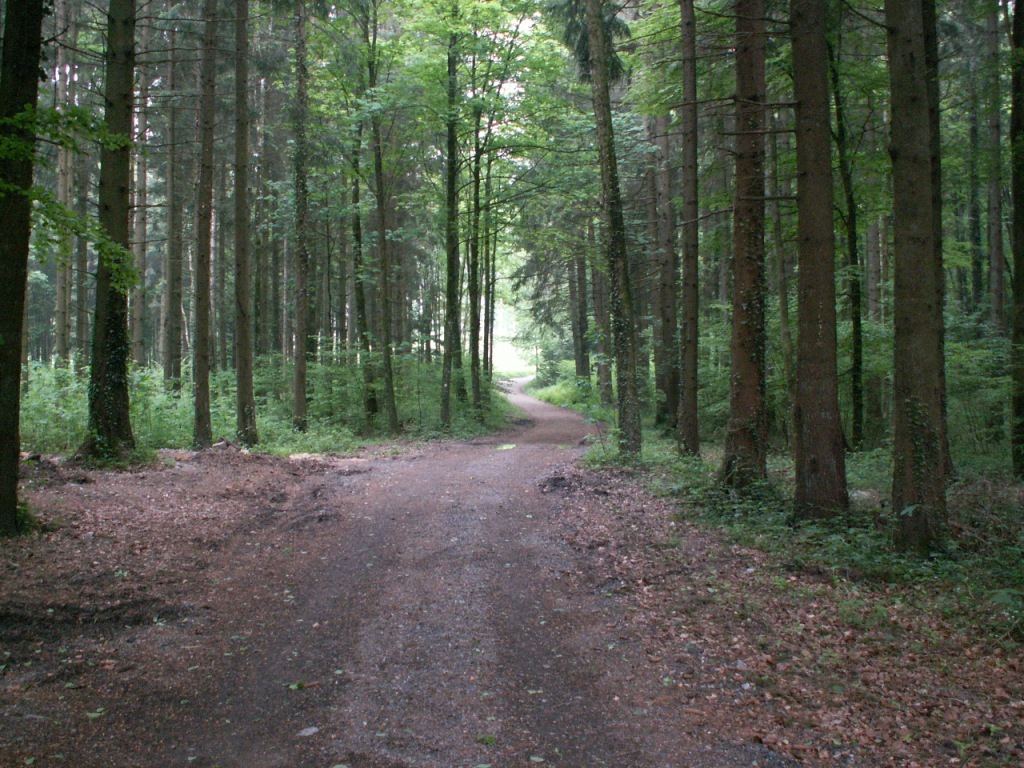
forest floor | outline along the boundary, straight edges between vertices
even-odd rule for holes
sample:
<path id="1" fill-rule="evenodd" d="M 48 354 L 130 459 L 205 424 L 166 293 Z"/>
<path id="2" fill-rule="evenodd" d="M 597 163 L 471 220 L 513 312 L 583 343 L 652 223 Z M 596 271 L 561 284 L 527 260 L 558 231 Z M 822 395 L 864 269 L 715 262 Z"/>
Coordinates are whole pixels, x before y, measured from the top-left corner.
<path id="1" fill-rule="evenodd" d="M 626 471 L 591 471 L 577 465 L 589 427 L 577 416 L 528 398 L 517 388 L 510 397 L 525 413 L 515 430 L 475 441 L 381 446 L 354 456 L 270 457 L 227 447 L 201 452 L 164 452 L 158 465 L 120 472 L 90 470 L 44 458 L 25 466 L 24 494 L 46 525 L 46 533 L 0 543 L 0 766 L 328 768 L 522 768 L 548 765 L 569 768 L 765 768 L 789 766 L 1024 766 L 1024 678 L 1019 650 L 974 635 L 915 607 L 912 590 L 860 589 L 800 571 L 681 520 L 670 502 L 643 491 L 642 479 Z"/>

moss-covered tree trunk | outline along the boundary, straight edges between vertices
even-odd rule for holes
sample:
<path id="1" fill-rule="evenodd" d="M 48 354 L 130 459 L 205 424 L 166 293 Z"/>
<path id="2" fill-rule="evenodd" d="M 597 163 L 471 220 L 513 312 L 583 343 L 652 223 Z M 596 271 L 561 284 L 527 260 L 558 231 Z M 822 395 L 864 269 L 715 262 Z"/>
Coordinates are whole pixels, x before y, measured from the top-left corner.
<path id="1" fill-rule="evenodd" d="M 134 40 L 136 20 L 136 0 L 111 0 L 108 11 L 105 100 L 105 126 L 111 136 L 122 138 L 122 142 L 105 146 L 101 153 L 99 196 L 99 221 L 111 243 L 120 247 L 119 253 L 110 248 L 101 249 L 96 280 L 96 305 L 94 318 L 91 373 L 88 393 L 89 433 L 79 453 L 90 457 L 126 459 L 136 447 L 130 421 L 128 374 L 130 351 L 127 296 L 130 282 L 125 274 L 131 268 L 129 247 L 132 110 L 134 91 Z"/>
<path id="2" fill-rule="evenodd" d="M 607 55 L 609 50 L 601 0 L 586 0 L 586 21 L 590 55 L 590 76 L 596 126 L 606 230 L 606 251 L 611 327 L 616 368 L 618 423 L 618 448 L 623 457 L 630 459 L 639 457 L 642 446 L 640 398 L 638 376 L 638 344 L 624 218 L 613 130 Z"/>

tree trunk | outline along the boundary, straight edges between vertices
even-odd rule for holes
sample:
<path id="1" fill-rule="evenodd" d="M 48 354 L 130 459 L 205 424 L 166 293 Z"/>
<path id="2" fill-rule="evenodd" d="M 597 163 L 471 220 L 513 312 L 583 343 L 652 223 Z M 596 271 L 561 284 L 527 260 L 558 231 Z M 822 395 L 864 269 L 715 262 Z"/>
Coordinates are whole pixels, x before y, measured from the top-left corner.
<path id="1" fill-rule="evenodd" d="M 148 244 L 148 153 L 141 151 L 135 154 L 135 169 L 133 227 L 133 247 L 137 279 L 130 296 L 130 330 L 133 362 L 140 366 L 145 365 L 145 321 L 147 294 L 146 268 Z M 148 75 L 139 72 L 139 96 L 136 117 L 135 140 L 142 146 L 146 146 L 149 127 L 147 106 L 149 90 Z M 150 29 L 146 24 L 140 28 L 140 51 L 145 51 L 149 48 Z"/>
<path id="2" fill-rule="evenodd" d="M 1012 410 L 1011 443 L 1013 475 L 1019 480 L 1024 479 L 1024 57 L 1024 8 L 1016 7 L 1013 13 L 1012 28 L 1011 122 L 1010 127 L 1012 212 L 1011 245 L 1013 264 L 1013 279 L 1012 284 L 1013 302 L 1011 332 Z"/>
<path id="3" fill-rule="evenodd" d="M 666 114 L 655 117 L 655 163 L 654 176 L 655 184 L 658 282 L 656 294 L 656 378 L 661 384 L 661 395 L 657 401 L 656 422 L 675 432 L 679 409 L 679 394 L 680 386 L 678 328 L 678 304 L 679 262 L 675 239 L 676 224 L 673 209 L 674 193 L 672 179 L 669 134 L 669 121 Z"/>
<path id="4" fill-rule="evenodd" d="M 55 329 L 55 351 L 58 363 L 67 363 L 71 350 L 71 305 L 73 238 L 70 233 L 61 233 L 58 248 L 56 284 Z M 55 55 L 55 72 L 56 100 L 58 108 L 63 109 L 72 104 L 74 84 L 68 52 L 75 47 L 75 35 L 70 23 L 68 8 L 69 0 L 58 0 L 55 4 L 55 19 L 58 38 Z M 74 153 L 69 147 L 59 146 L 57 150 L 57 187 L 56 191 L 57 201 L 70 211 L 73 207 Z"/>
<path id="5" fill-rule="evenodd" d="M 612 405 L 614 397 L 610 362 L 612 358 L 610 316 L 608 306 L 608 297 L 607 280 L 602 265 L 595 263 L 592 267 L 592 276 L 591 280 L 596 331 L 596 348 L 598 360 L 597 367 L 599 392 L 602 405 L 608 407 Z M 588 246 L 591 252 L 596 252 L 596 235 L 593 220 L 588 220 L 587 233 Z"/>
<path id="6" fill-rule="evenodd" d="M 392 355 L 393 323 L 392 266 L 391 251 L 387 228 L 387 218 L 390 199 L 384 175 L 383 162 L 384 147 L 379 115 L 375 112 L 371 117 L 371 130 L 374 171 L 375 195 L 377 207 L 378 247 L 380 274 L 379 285 L 380 333 L 379 351 L 381 358 L 383 401 L 387 431 L 396 435 L 400 430 L 395 393 Z M 377 3 L 371 3 L 372 9 L 371 23 L 368 27 L 368 85 L 371 92 L 375 92 L 379 84 L 378 20 L 376 11 Z"/>
<path id="7" fill-rule="evenodd" d="M 767 479 L 767 437 L 765 359 L 764 173 L 765 29 L 763 0 L 738 0 L 736 7 L 736 120 L 734 229 L 730 409 L 725 448 L 720 477 L 728 485 L 739 488 Z"/>
<path id="8" fill-rule="evenodd" d="M 471 167 L 471 185 L 472 195 L 470 219 L 469 250 L 469 262 L 467 266 L 467 286 L 469 305 L 470 387 L 472 407 L 479 418 L 482 414 L 481 357 L 480 353 L 481 339 L 481 197 L 482 171 L 482 149 L 480 137 L 482 110 L 478 105 L 473 111 L 474 138 L 473 143 L 473 155 Z"/>
<path id="9" fill-rule="evenodd" d="M 888 30 L 892 111 L 890 152 L 893 168 L 895 262 L 894 340 L 894 463 L 892 508 L 898 519 L 895 540 L 898 549 L 925 551 L 939 538 L 945 519 L 945 492 L 947 469 L 943 358 L 943 282 L 938 191 L 939 172 L 934 121 L 937 117 L 938 94 L 934 7 L 931 0 L 887 0 L 885 11 Z"/>
<path id="10" fill-rule="evenodd" d="M 96 305 L 94 319 L 91 374 L 88 393 L 89 433 L 79 453 L 100 458 L 127 459 L 135 448 L 130 419 L 128 378 L 129 344 L 127 293 L 129 286 L 118 276 L 118 260 L 130 258 L 129 245 L 132 107 L 134 92 L 134 39 L 136 20 L 135 0 L 111 0 L 108 12 L 105 94 L 106 100 L 105 127 L 111 136 L 125 138 L 123 145 L 102 148 L 99 193 L 99 221 L 112 245 L 121 247 L 119 253 L 108 246 L 100 250 L 96 282 Z"/>
<path id="11" fill-rule="evenodd" d="M 373 333 L 370 323 L 367 295 L 368 291 L 366 276 L 360 207 L 361 195 L 359 158 L 361 149 L 359 145 L 360 130 L 357 134 L 357 142 L 353 151 L 352 216 L 354 286 L 355 295 L 356 323 L 362 355 L 361 366 L 364 385 L 364 412 L 370 423 L 379 412 L 379 404 L 374 366 L 370 359 L 373 352 Z"/>
<path id="12" fill-rule="evenodd" d="M 168 109 L 168 146 L 166 177 L 167 221 L 167 249 L 165 254 L 163 312 L 164 325 L 163 354 L 163 375 L 176 389 L 180 388 L 182 372 L 182 274 L 183 254 L 181 189 L 178 180 L 178 167 L 180 134 L 178 128 L 178 110 L 173 96 Z M 168 67 L 168 89 L 173 93 L 180 87 L 177 58 L 176 35 L 173 29 L 170 34 L 170 57 Z"/>
<path id="13" fill-rule="evenodd" d="M 680 306 L 681 314 L 680 357 L 680 396 L 677 429 L 678 444 L 683 453 L 696 456 L 700 451 L 698 413 L 699 288 L 699 207 L 697 73 L 696 69 L 697 51 L 695 10 L 693 0 L 679 0 L 681 19 L 683 102 L 679 111 L 682 134 L 682 211 L 681 242 L 682 246 Z"/>
<path id="14" fill-rule="evenodd" d="M 1001 70 L 999 46 L 999 3 L 994 1 L 987 16 L 986 27 L 988 89 L 987 94 L 988 124 L 988 144 L 987 149 L 988 173 L 987 228 L 989 255 L 989 285 L 991 322 L 998 333 L 1004 336 L 1007 332 L 1004 241 L 1003 236 L 1002 175 L 1002 143 L 1001 120 L 1002 111 Z"/>
<path id="15" fill-rule="evenodd" d="M 87 237 L 79 236 L 76 245 L 74 278 L 75 286 L 75 344 L 78 366 L 88 362 L 91 349 L 89 334 L 90 299 L 89 292 L 89 245 Z M 79 156 L 77 166 L 77 189 L 82 190 L 88 189 L 91 181 L 90 160 Z M 75 204 L 75 211 L 78 216 L 88 216 L 88 195 L 83 191 L 78 194 Z"/>
<path id="16" fill-rule="evenodd" d="M 844 93 L 841 87 L 839 72 L 839 54 L 837 50 L 842 41 L 837 39 L 835 46 L 828 49 L 828 66 L 831 77 L 833 98 L 836 117 L 835 140 L 844 197 L 846 243 L 849 272 L 847 279 L 851 326 L 851 373 L 850 378 L 851 442 L 853 450 L 859 450 L 863 447 L 864 432 L 863 337 L 862 318 L 862 278 L 858 247 L 858 217 L 852 164 L 850 159 Z"/>
<path id="17" fill-rule="evenodd" d="M 458 37 L 453 33 L 449 40 L 447 56 L 446 171 L 445 235 L 446 249 L 446 277 L 444 347 L 442 366 L 440 419 L 443 427 L 448 428 L 451 423 L 451 394 L 453 379 L 460 374 L 455 370 L 456 353 L 461 344 L 460 331 L 460 293 L 459 289 L 460 271 L 458 212 L 458 82 L 457 74 L 458 56 Z"/>
<path id="18" fill-rule="evenodd" d="M 309 333 L 309 289 L 308 285 L 309 255 L 307 244 L 308 224 L 308 152 L 307 131 L 308 109 L 308 72 L 306 50 L 306 6 L 304 0 L 298 0 L 295 13 L 296 61 L 296 102 L 294 160 L 295 206 L 295 238 L 294 287 L 295 299 L 293 359 L 294 367 L 293 392 L 293 426 L 303 432 L 307 427 L 307 340 Z"/>
<path id="19" fill-rule="evenodd" d="M 794 0 L 790 3 L 797 156 L 798 259 L 798 305 L 797 392 L 795 418 L 797 432 L 795 504 L 798 516 L 809 518 L 828 518 L 847 508 L 844 443 L 838 400 L 833 192 L 828 79 L 829 65 L 826 37 L 826 0 Z M 851 196 L 847 187 L 848 204 Z"/>
<path id="20" fill-rule="evenodd" d="M 586 0 L 586 19 L 590 53 L 590 72 L 606 225 L 608 274 L 610 282 L 610 310 L 616 369 L 618 422 L 618 450 L 626 460 L 638 459 L 642 448 L 640 397 L 638 382 L 638 342 L 636 336 L 637 321 L 634 310 L 625 228 L 614 140 L 608 71 L 606 35 L 601 0 Z"/>
<path id="21" fill-rule="evenodd" d="M 779 144 L 780 136 L 779 123 L 775 115 L 770 113 L 768 118 L 770 130 L 769 158 L 771 165 L 768 180 L 768 192 L 771 200 L 772 230 L 772 242 L 776 268 L 775 282 L 778 294 L 779 312 L 779 339 L 782 375 L 784 382 L 788 404 L 785 417 L 787 439 L 793 458 L 797 453 L 797 430 L 795 421 L 796 415 L 797 391 L 796 358 L 791 327 L 790 296 L 791 266 L 787 257 L 780 200 L 792 194 L 789 181 L 780 184 L 779 159 Z"/>
<path id="22" fill-rule="evenodd" d="M 234 198 L 235 220 L 234 240 L 235 276 L 235 333 L 234 338 L 236 369 L 236 435 L 240 443 L 251 446 L 258 443 L 253 377 L 254 359 L 250 254 L 249 154 L 250 125 L 248 92 L 249 86 L 249 41 L 248 36 L 249 0 L 236 0 L 235 35 L 236 48 L 235 71 L 235 183 Z"/>
<path id="23" fill-rule="evenodd" d="M 4 405 L 0 410 L 0 537 L 18 534 L 18 483 L 20 448 L 19 426 L 24 318 L 31 228 L 31 203 L 28 195 L 33 179 L 34 153 L 29 152 L 0 158 L 0 229 L 5 234 L 0 240 L 0 386 L 0 400 Z M 0 68 L 0 119 L 7 120 L 36 105 L 39 85 L 38 71 L 41 53 L 41 35 L 44 6 L 43 0 L 22 0 L 7 3 L 4 19 L 4 35 Z M 7 142 L 16 142 L 28 148 L 35 144 L 32 130 L 6 125 L 0 127 L 0 136 Z"/>
<path id="24" fill-rule="evenodd" d="M 196 210 L 196 249 L 193 282 L 195 327 L 193 345 L 193 379 L 194 405 L 193 446 L 198 449 L 208 448 L 212 443 L 212 426 L 209 383 L 211 363 L 211 277 L 213 221 L 214 173 L 213 165 L 216 95 L 217 0 L 205 0 L 203 12 L 205 23 L 200 69 L 201 97 L 199 116 L 200 152 Z"/>

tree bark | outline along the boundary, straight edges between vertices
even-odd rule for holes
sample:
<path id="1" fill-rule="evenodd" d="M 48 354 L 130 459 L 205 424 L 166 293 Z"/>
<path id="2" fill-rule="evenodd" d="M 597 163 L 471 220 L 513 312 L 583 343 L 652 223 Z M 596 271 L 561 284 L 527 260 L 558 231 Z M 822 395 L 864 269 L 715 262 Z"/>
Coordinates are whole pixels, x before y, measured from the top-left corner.
<path id="1" fill-rule="evenodd" d="M 938 106 L 937 57 L 933 0 L 887 0 L 885 9 L 889 51 L 892 112 L 890 153 L 893 167 L 895 265 L 894 269 L 894 393 L 895 403 L 892 508 L 898 519 L 895 540 L 898 549 L 925 551 L 940 537 L 945 520 L 945 490 L 947 475 L 945 396 L 943 360 L 943 286 L 937 133 L 935 126 Z"/>
<path id="2" fill-rule="evenodd" d="M 730 398 L 730 413 L 720 477 L 728 486 L 744 487 L 767 478 L 767 439 L 765 347 L 764 191 L 765 13 L 763 0 L 738 0 L 736 7 L 736 121 L 733 280 Z"/>
<path id="3" fill-rule="evenodd" d="M 1001 119 L 1002 111 L 1001 76 L 999 45 L 999 2 L 993 2 L 986 21 L 986 30 L 988 87 L 987 96 L 988 122 L 988 145 L 987 149 L 988 169 L 987 230 L 989 253 L 989 285 L 991 322 L 998 333 L 1007 334 L 1004 242 L 1003 237 L 1002 176 L 1002 142 Z"/>
<path id="4" fill-rule="evenodd" d="M 828 66 L 832 84 L 832 92 L 836 118 L 835 139 L 843 191 L 847 256 L 849 269 L 847 280 L 849 309 L 851 322 L 850 423 L 851 445 L 854 450 L 861 450 L 864 438 L 864 345 L 863 341 L 862 276 L 858 247 L 858 210 L 855 194 L 853 169 L 849 154 L 849 145 L 844 94 L 839 74 L 839 53 L 836 49 L 841 43 L 841 37 L 833 47 L 828 47 Z"/>
<path id="5" fill-rule="evenodd" d="M 178 127 L 178 108 L 172 96 L 167 115 L 168 146 L 166 177 L 167 223 L 167 248 L 165 256 L 163 310 L 163 377 L 175 388 L 180 388 L 182 373 L 182 269 L 183 257 L 181 188 L 178 179 L 179 142 L 180 138 Z M 173 29 L 170 33 L 170 55 L 167 74 L 169 91 L 174 94 L 180 86 L 177 57 L 176 35 Z"/>
<path id="6" fill-rule="evenodd" d="M 212 443 L 212 425 L 210 405 L 211 329 L 211 276 L 213 220 L 214 174 L 213 164 L 216 93 L 217 0 L 205 0 L 203 12 L 205 23 L 200 69 L 201 97 L 199 116 L 200 152 L 196 210 L 196 248 L 193 278 L 195 327 L 193 345 L 193 382 L 194 404 L 193 446 L 198 449 L 208 448 Z"/>
<path id="7" fill-rule="evenodd" d="M 130 420 L 128 373 L 130 346 L 128 334 L 127 282 L 123 271 L 130 266 L 120 261 L 129 257 L 129 240 L 132 112 L 134 91 L 134 40 L 136 20 L 136 0 L 111 0 L 108 12 L 105 94 L 106 103 L 105 124 L 110 136 L 125 138 L 124 146 L 107 146 L 102 149 L 99 192 L 99 221 L 111 243 L 123 249 L 115 255 L 110 248 L 101 248 L 96 281 L 96 305 L 94 319 L 91 373 L 88 392 L 89 434 L 80 450 L 82 455 L 100 458 L 127 459 L 136 447 Z"/>
<path id="8" fill-rule="evenodd" d="M 673 204 L 674 195 L 671 165 L 668 115 L 658 115 L 654 122 L 655 159 L 654 178 L 656 209 L 657 257 L 656 328 L 655 357 L 656 379 L 661 385 L 661 395 L 657 401 L 656 421 L 674 433 L 679 411 L 680 377 L 678 331 L 678 310 L 679 258 L 677 254 L 675 233 L 676 225 Z"/>
<path id="9" fill-rule="evenodd" d="M 682 134 L 682 205 L 681 242 L 682 246 L 680 306 L 681 316 L 680 357 L 680 394 L 677 433 L 679 447 L 684 454 L 696 456 L 700 451 L 698 412 L 699 290 L 699 181 L 697 156 L 698 140 L 696 20 L 693 0 L 679 0 L 681 18 L 683 105 L 679 108 Z"/>
<path id="10" fill-rule="evenodd" d="M 467 266 L 467 287 L 469 306 L 470 389 L 472 406 L 478 418 L 482 415 L 483 404 L 481 362 L 481 197 L 483 151 L 480 137 L 482 114 L 482 109 L 477 105 L 473 111 L 474 136 L 473 141 L 473 154 L 471 166 L 471 185 L 472 195 L 470 219 L 469 252 L 469 262 Z"/>
<path id="11" fill-rule="evenodd" d="M 1011 150 L 1011 187 L 1013 204 L 1011 217 L 1011 249 L 1013 262 L 1011 344 L 1012 412 L 1011 437 L 1012 465 L 1015 478 L 1024 480 L 1024 57 L 1024 8 L 1015 7 L 1012 20 L 1012 55 L 1010 144 Z"/>
<path id="12" fill-rule="evenodd" d="M 308 71 L 306 49 L 306 5 L 304 0 L 298 0 L 295 13 L 296 98 L 294 164 L 295 204 L 295 262 L 294 287 L 295 299 L 293 359 L 294 368 L 293 389 L 293 426 L 303 432 L 307 427 L 307 338 L 309 334 L 309 254 L 307 245 L 308 215 L 308 152 L 307 131 L 308 109 Z"/>
<path id="13" fill-rule="evenodd" d="M 236 0 L 235 27 L 235 151 L 234 166 L 235 182 L 234 199 L 235 219 L 234 242 L 235 276 L 235 332 L 234 336 L 236 371 L 236 436 L 240 443 L 251 446 L 258 444 L 258 435 L 253 380 L 254 351 L 252 309 L 252 286 L 250 262 L 250 238 L 249 167 L 250 123 L 248 91 L 249 87 L 249 41 L 248 36 L 249 0 Z"/>
<path id="14" fill-rule="evenodd" d="M 447 83 L 445 211 L 446 275 L 444 342 L 442 367 L 440 418 L 443 427 L 448 428 L 451 423 L 451 399 L 453 379 L 460 374 L 455 369 L 458 350 L 461 344 L 460 331 L 460 264 L 458 218 L 458 58 L 457 54 L 458 36 L 453 33 L 449 39 L 447 54 Z"/>
<path id="15" fill-rule="evenodd" d="M 844 443 L 838 399 L 833 188 L 828 78 L 829 64 L 826 36 L 826 0 L 791 0 L 791 20 L 793 77 L 796 102 L 795 117 L 797 160 L 798 260 L 798 300 L 797 389 L 795 424 L 797 430 L 795 503 L 798 516 L 808 518 L 828 518 L 847 508 Z M 848 205 L 851 197 L 847 186 Z"/>
<path id="16" fill-rule="evenodd" d="M 393 312 L 391 243 L 388 236 L 387 219 L 390 200 L 383 168 L 384 148 L 379 114 L 374 112 L 371 117 L 371 134 L 374 169 L 374 189 L 377 208 L 377 241 L 380 271 L 379 276 L 380 345 L 383 402 L 387 431 L 396 435 L 400 430 L 394 384 L 392 341 L 393 337 Z M 377 2 L 371 2 L 371 18 L 367 30 L 368 64 L 368 85 L 371 92 L 375 92 L 379 84 L 379 63 Z"/>
<path id="17" fill-rule="evenodd" d="M 0 537 L 18 534 L 18 483 L 20 448 L 19 426 L 24 318 L 31 228 L 31 203 L 28 195 L 33 179 L 34 154 L 0 158 L 0 223 L 0 287 L 0 398 L 4 405 L 0 410 Z M 44 6 L 43 0 L 23 0 L 7 3 L 4 19 L 4 35 L 0 68 L 0 119 L 9 119 L 36 105 L 39 85 L 38 69 L 41 55 L 41 35 Z M 4 140 L 33 145 L 36 138 L 30 130 L 0 125 L 0 135 Z"/>
<path id="18" fill-rule="evenodd" d="M 610 286 L 610 311 L 616 369 L 619 453 L 627 460 L 638 459 L 642 448 L 640 398 L 638 378 L 638 342 L 636 336 L 637 320 L 634 309 L 625 227 L 613 131 L 607 56 L 609 50 L 603 18 L 602 0 L 586 0 L 586 19 L 590 53 L 590 74 L 601 176 L 603 201 L 607 227 L 606 256 Z"/>
<path id="19" fill-rule="evenodd" d="M 70 357 L 71 347 L 71 305 L 73 238 L 70 233 L 61 233 L 56 268 L 55 352 L 58 363 L 66 363 Z M 56 101 L 59 108 L 64 108 L 73 103 L 74 80 L 72 76 L 69 53 L 74 47 L 74 33 L 71 28 L 68 5 L 70 0 L 58 0 L 55 4 L 56 40 L 55 68 Z M 69 210 L 73 207 L 74 154 L 70 148 L 61 146 L 57 150 L 57 187 L 56 191 L 57 201 Z"/>
<path id="20" fill-rule="evenodd" d="M 135 169 L 133 223 L 133 249 L 135 260 L 135 269 L 138 277 L 130 296 L 130 330 L 132 350 L 132 358 L 136 365 L 142 366 L 146 363 L 145 346 L 145 324 L 147 293 L 146 267 L 148 244 L 148 158 L 146 152 L 136 152 L 135 157 Z M 147 106 L 149 89 L 148 74 L 139 72 L 139 95 L 136 117 L 135 140 L 144 147 L 149 127 Z M 150 36 L 149 26 L 142 26 L 139 35 L 139 45 L 141 52 L 148 49 Z"/>
<path id="21" fill-rule="evenodd" d="M 611 342 L 611 324 L 608 306 L 608 296 L 607 281 L 602 264 L 594 263 L 591 269 L 592 277 L 591 281 L 596 331 L 595 345 L 598 359 L 597 369 L 600 400 L 603 406 L 610 407 L 614 399 L 613 387 L 610 361 L 612 357 Z M 587 241 L 590 252 L 596 252 L 596 234 L 592 218 L 587 224 Z"/>

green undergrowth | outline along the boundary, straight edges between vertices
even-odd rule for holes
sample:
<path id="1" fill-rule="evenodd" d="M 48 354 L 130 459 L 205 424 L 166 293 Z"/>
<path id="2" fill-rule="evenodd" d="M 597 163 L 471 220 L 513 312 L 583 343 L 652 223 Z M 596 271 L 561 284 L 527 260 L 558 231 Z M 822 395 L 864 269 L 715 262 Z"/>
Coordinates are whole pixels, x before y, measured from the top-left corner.
<path id="1" fill-rule="evenodd" d="M 278 355 L 258 360 L 254 377 L 259 438 L 258 451 L 278 455 L 301 453 L 347 453 L 367 445 L 396 439 L 387 432 L 383 414 L 368 418 L 365 408 L 364 384 L 360 368 L 343 359 L 330 364 L 310 364 L 308 376 L 308 405 L 307 428 L 299 432 L 292 424 L 292 369 L 290 363 Z M 75 452 L 85 441 L 88 417 L 87 400 L 88 370 L 33 362 L 21 406 L 21 449 L 39 454 L 66 454 Z M 440 421 L 440 367 L 405 357 L 395 359 L 396 402 L 402 429 L 398 439 L 425 440 L 445 438 L 468 438 L 500 429 L 508 424 L 514 412 L 496 386 L 488 390 L 489 398 L 480 413 L 475 413 L 470 404 L 453 395 L 451 426 L 443 428 Z M 177 386 L 167 383 L 157 367 L 138 367 L 130 371 L 130 397 L 132 426 L 138 449 L 131 463 L 145 463 L 160 448 L 189 448 L 192 442 L 193 412 L 191 385 L 187 380 Z M 211 375 L 211 415 L 214 440 L 235 440 L 235 388 L 233 371 L 220 371 Z"/>
<path id="2" fill-rule="evenodd" d="M 783 569 L 819 575 L 836 583 L 856 583 L 863 588 L 904 587 L 915 601 L 961 625 L 970 625 L 1004 639 L 1024 641 L 1024 521 L 1020 514 L 1022 490 L 1007 479 L 966 475 L 949 488 L 947 535 L 942 545 L 925 558 L 895 551 L 891 542 L 895 521 L 888 504 L 887 469 L 890 460 L 886 451 L 848 454 L 851 509 L 830 521 L 797 521 L 794 516 L 791 491 L 792 467 L 788 461 L 777 457 L 770 463 L 770 481 L 742 493 L 723 487 L 716 479 L 718 455 L 710 451 L 698 458 L 679 457 L 672 442 L 649 439 L 645 462 L 654 490 L 678 500 L 680 517 L 727 533 L 735 541 L 772 554 Z"/>

